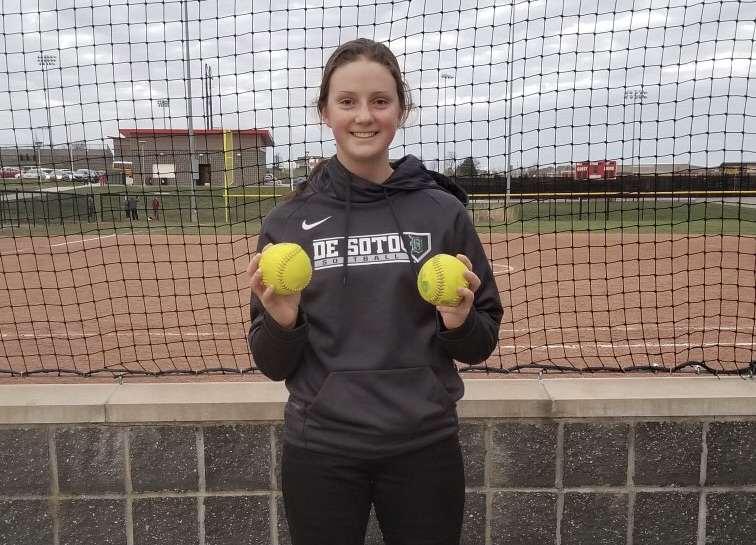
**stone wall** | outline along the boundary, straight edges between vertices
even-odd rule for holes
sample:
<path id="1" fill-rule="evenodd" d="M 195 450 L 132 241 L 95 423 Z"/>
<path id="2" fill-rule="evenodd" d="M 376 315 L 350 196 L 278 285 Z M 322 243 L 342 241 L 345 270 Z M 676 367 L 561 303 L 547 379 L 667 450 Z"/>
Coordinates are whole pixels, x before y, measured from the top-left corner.
<path id="1" fill-rule="evenodd" d="M 466 395 L 459 406 L 468 480 L 463 544 L 503 544 L 754 545 L 756 539 L 756 382 L 752 378 L 667 378 L 466 380 Z M 281 421 L 286 394 L 282 385 L 270 383 L 36 384 L 0 384 L 0 545 L 47 544 L 164 544 L 289 544 L 280 491 Z M 371 520 L 367 544 L 382 543 L 376 522 Z"/>

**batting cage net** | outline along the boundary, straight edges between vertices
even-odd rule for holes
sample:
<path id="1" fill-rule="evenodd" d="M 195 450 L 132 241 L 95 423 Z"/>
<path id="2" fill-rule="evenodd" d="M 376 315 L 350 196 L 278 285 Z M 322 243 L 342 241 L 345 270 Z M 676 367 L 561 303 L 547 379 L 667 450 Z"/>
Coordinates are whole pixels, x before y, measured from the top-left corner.
<path id="1" fill-rule="evenodd" d="M 2 0 L 0 30 L 0 376 L 246 373 L 256 370 L 244 338 L 249 325 L 247 265 L 254 252 L 262 218 L 324 159 L 335 154 L 334 140 L 314 107 L 325 61 L 338 44 L 360 36 L 387 43 L 398 57 L 417 106 L 389 149 L 392 160 L 411 153 L 457 181 L 470 195 L 469 211 L 490 258 L 505 308 L 498 347 L 488 362 L 462 370 L 507 373 L 656 371 L 753 375 L 756 306 L 756 0 L 567 0 L 556 2 L 533 0 L 359 0 L 312 2 L 156 0 Z"/>

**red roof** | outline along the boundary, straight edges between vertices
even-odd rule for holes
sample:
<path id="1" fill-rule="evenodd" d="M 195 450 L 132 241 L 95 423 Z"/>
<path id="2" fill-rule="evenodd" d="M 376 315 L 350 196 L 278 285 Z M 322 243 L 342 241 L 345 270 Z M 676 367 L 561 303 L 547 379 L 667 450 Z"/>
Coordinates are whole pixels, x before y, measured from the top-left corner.
<path id="1" fill-rule="evenodd" d="M 149 136 L 154 137 L 175 135 L 176 136 L 188 136 L 188 129 L 132 129 L 126 128 L 124 129 L 119 129 L 119 133 L 125 137 L 130 137 Z M 260 129 L 229 129 L 234 135 L 247 136 L 258 136 L 262 138 L 265 145 L 270 146 L 275 145 L 268 130 Z M 192 131 L 196 135 L 223 135 L 224 129 L 196 129 Z"/>

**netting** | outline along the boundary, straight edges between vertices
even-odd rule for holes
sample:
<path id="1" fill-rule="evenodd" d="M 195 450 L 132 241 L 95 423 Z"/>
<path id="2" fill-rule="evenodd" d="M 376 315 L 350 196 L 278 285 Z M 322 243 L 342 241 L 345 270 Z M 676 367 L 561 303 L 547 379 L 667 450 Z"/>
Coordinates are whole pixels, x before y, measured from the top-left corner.
<path id="1" fill-rule="evenodd" d="M 245 342 L 249 293 L 243 272 L 255 248 L 262 217 L 323 159 L 335 153 L 333 139 L 313 108 L 324 63 L 337 44 L 359 36 L 387 42 L 400 60 L 417 108 L 391 146 L 392 159 L 411 153 L 457 180 L 471 195 L 470 211 L 491 261 L 506 310 L 497 350 L 486 363 L 462 370 L 497 372 L 673 372 L 753 373 L 756 301 L 756 0 L 596 1 L 357 0 L 317 3 L 172 0 L 3 0 L 0 18 L 0 315 L 0 376 L 242 373 L 256 370 Z"/>

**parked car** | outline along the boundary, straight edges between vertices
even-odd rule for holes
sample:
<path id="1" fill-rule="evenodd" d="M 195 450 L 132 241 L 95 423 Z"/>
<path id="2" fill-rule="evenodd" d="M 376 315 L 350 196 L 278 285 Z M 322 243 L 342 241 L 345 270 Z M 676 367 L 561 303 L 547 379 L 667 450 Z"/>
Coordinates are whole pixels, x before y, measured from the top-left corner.
<path id="1" fill-rule="evenodd" d="M 46 168 L 30 168 L 22 174 L 22 178 L 27 179 L 31 179 L 50 180 L 54 173 L 54 169 Z"/>
<path id="2" fill-rule="evenodd" d="M 74 180 L 83 183 L 97 183 L 99 179 L 99 175 L 95 170 L 87 169 L 78 169 L 73 173 L 74 177 Z"/>
<path id="3" fill-rule="evenodd" d="M 263 184 L 265 185 L 282 186 L 287 185 L 289 184 L 284 184 L 284 182 L 280 180 L 279 180 L 272 174 L 269 173 L 264 175 L 263 180 Z"/>
<path id="4" fill-rule="evenodd" d="M 53 174 L 55 179 L 59 181 L 74 181 L 74 173 L 70 170 L 60 169 L 56 169 Z"/>
<path id="5" fill-rule="evenodd" d="M 0 177 L 5 178 L 18 178 L 21 173 L 21 169 L 18 167 L 3 167 L 0 171 Z"/>

